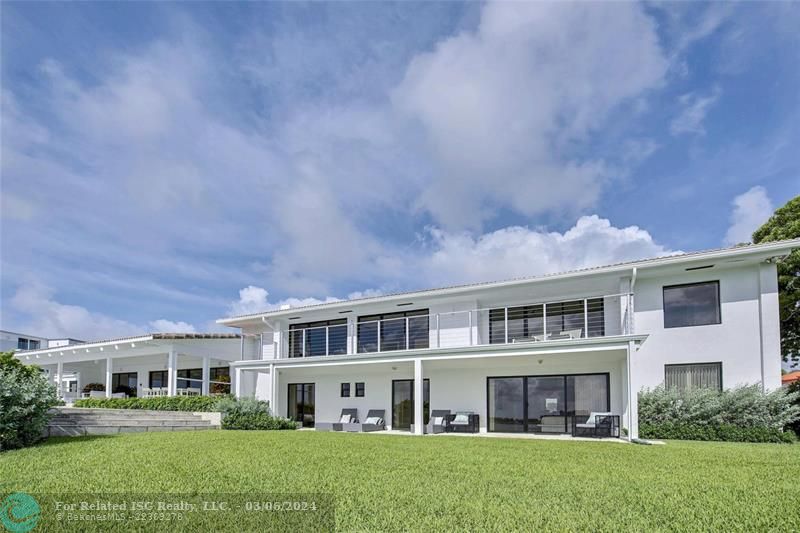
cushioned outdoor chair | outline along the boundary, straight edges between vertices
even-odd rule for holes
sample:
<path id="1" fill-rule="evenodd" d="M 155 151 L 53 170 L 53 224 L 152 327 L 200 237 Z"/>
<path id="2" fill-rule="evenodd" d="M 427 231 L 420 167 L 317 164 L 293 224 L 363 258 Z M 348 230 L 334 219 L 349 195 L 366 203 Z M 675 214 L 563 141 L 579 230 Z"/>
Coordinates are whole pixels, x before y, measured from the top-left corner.
<path id="1" fill-rule="evenodd" d="M 466 433 L 477 433 L 479 430 L 479 415 L 471 412 L 457 412 L 456 414 L 450 415 L 447 427 L 447 432 Z"/>
<path id="2" fill-rule="evenodd" d="M 358 410 L 356 409 L 345 408 L 341 410 L 341 413 L 338 422 L 315 422 L 315 431 L 343 431 L 344 424 L 358 423 Z"/>
<path id="3" fill-rule="evenodd" d="M 573 421 L 572 436 L 577 437 L 616 438 L 620 437 L 620 416 L 611 414 L 610 412 L 592 412 L 584 422 L 579 422 L 584 418 L 580 415 L 576 415 L 572 417 Z"/>
<path id="4" fill-rule="evenodd" d="M 343 430 L 349 432 L 365 432 L 380 431 L 385 429 L 385 422 L 384 420 L 385 410 L 369 410 L 366 418 L 360 423 L 355 423 L 343 424 Z"/>
<path id="5" fill-rule="evenodd" d="M 427 426 L 427 433 L 434 434 L 443 433 L 447 431 L 447 428 L 451 414 L 450 410 L 432 410 L 429 418 L 429 422 Z"/>

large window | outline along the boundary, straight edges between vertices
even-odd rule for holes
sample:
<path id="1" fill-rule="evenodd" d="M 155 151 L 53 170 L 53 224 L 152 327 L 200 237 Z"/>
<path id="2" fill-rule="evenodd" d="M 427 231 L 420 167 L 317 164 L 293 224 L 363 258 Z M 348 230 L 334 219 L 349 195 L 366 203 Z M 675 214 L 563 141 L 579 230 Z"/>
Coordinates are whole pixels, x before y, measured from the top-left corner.
<path id="1" fill-rule="evenodd" d="M 597 374 L 526 376 L 487 378 L 488 399 L 488 431 L 499 432 L 568 433 L 571 426 L 573 417 L 587 418 L 591 412 L 608 412 L 610 405 L 609 374 Z"/>
<path id="2" fill-rule="evenodd" d="M 229 367 L 213 367 L 209 369 L 209 392 L 212 394 L 229 394 L 231 390 L 230 387 L 230 371 Z M 181 369 L 177 371 L 177 389 L 198 388 L 202 388 L 202 368 L 195 368 L 191 369 Z M 162 370 L 160 371 L 151 371 L 149 374 L 149 388 L 168 388 L 168 371 Z"/>
<path id="3" fill-rule="evenodd" d="M 587 337 L 597 337 L 605 335 L 604 298 L 592 298 L 585 301 L 579 300 L 514 307 L 507 308 L 507 323 L 508 331 L 506 340 L 506 308 L 491 309 L 489 313 L 490 344 L 498 344 L 534 340 L 580 338 Z"/>
<path id="4" fill-rule="evenodd" d="M 131 372 L 129 373 L 116 373 L 112 374 L 112 393 L 124 393 L 131 397 L 137 396 L 138 377 L 136 372 Z"/>
<path id="5" fill-rule="evenodd" d="M 289 357 L 305 357 L 343 354 L 347 354 L 347 319 L 342 319 L 290 325 L 289 338 Z"/>
<path id="6" fill-rule="evenodd" d="M 36 350 L 40 348 L 40 340 L 29 339 L 20 337 L 18 339 L 18 350 Z"/>
<path id="7" fill-rule="evenodd" d="M 412 349 L 423 349 L 429 347 L 429 322 L 428 309 L 421 309 L 412 311 L 375 315 L 362 316 L 358 318 L 358 353 Z"/>
<path id="8" fill-rule="evenodd" d="M 678 364 L 665 365 L 665 386 L 668 388 L 676 388 L 682 391 L 687 391 L 702 388 L 709 388 L 717 390 L 722 390 L 722 363 Z"/>
<path id="9" fill-rule="evenodd" d="M 720 324 L 721 319 L 719 285 L 718 281 L 669 286 L 663 287 L 664 327 L 666 328 Z"/>

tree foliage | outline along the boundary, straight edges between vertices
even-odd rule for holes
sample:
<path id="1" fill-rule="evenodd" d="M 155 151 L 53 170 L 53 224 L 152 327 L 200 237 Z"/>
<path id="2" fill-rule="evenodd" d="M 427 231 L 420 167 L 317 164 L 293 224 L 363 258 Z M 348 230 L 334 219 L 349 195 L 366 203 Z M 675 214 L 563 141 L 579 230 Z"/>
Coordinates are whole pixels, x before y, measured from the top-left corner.
<path id="1" fill-rule="evenodd" d="M 58 401 L 55 388 L 41 373 L 38 367 L 25 365 L 13 357 L 13 352 L 0 353 L 0 451 L 27 446 L 41 439 L 44 430 L 51 416 L 49 411 Z"/>
<path id="2" fill-rule="evenodd" d="M 796 250 L 777 265 L 779 292 L 781 328 L 781 347 L 784 361 L 800 361 L 800 250 Z M 797 196 L 778 209 L 767 222 L 753 233 L 753 243 L 764 243 L 774 241 L 800 238 L 800 196 Z"/>

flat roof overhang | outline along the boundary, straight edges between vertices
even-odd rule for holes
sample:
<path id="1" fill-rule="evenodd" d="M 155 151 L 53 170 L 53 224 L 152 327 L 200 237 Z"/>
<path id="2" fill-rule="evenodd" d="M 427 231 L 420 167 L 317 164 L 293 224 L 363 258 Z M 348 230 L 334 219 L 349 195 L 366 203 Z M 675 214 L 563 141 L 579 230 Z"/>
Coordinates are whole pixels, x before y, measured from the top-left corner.
<path id="1" fill-rule="evenodd" d="M 416 358 L 424 361 L 468 359 L 549 354 L 626 350 L 632 342 L 636 351 L 646 340 L 649 335 L 622 335 L 616 336 L 569 340 L 557 340 L 533 343 L 518 343 L 452 348 L 439 348 L 415 350 L 407 350 L 396 352 L 370 353 L 279 359 L 248 360 L 231 362 L 231 367 L 245 370 L 268 369 L 272 366 L 280 369 L 385 363 L 413 362 Z"/>

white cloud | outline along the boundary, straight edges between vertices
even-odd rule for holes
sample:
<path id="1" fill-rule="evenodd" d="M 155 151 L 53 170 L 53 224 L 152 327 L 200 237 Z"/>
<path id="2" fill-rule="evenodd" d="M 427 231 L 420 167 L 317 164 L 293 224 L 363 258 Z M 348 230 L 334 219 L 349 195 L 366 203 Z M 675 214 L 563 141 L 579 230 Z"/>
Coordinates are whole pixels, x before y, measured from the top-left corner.
<path id="1" fill-rule="evenodd" d="M 55 291 L 51 288 L 38 283 L 29 283 L 20 286 L 10 300 L 10 305 L 18 319 L 10 325 L 5 324 L 9 329 L 50 338 L 70 337 L 88 341 L 145 334 L 152 332 L 177 332 L 186 333 L 195 332 L 195 327 L 185 322 L 175 322 L 164 319 L 153 320 L 146 325 L 139 325 L 112 317 L 102 313 L 93 312 L 81 306 L 64 304 L 54 299 Z"/>
<path id="2" fill-rule="evenodd" d="M 149 323 L 149 332 L 172 333 L 195 333 L 196 331 L 194 326 L 183 321 L 174 322 L 174 321 L 163 319 L 159 319 Z"/>
<path id="3" fill-rule="evenodd" d="M 774 208 L 765 188 L 761 186 L 754 186 L 746 192 L 734 198 L 732 203 L 733 209 L 730 218 L 730 224 L 725 237 L 725 245 L 731 245 L 746 242 L 751 242 L 753 232 L 766 222 L 774 212 Z"/>
<path id="4" fill-rule="evenodd" d="M 611 173 L 604 161 L 571 157 L 571 150 L 602 124 L 612 110 L 662 85 L 668 64 L 658 44 L 655 23 L 637 3 L 591 3 L 499 2 L 485 4 L 477 31 L 464 32 L 438 43 L 433 51 L 414 57 L 393 96 L 393 104 L 406 116 L 419 124 L 435 168 L 432 179 L 419 198 L 419 204 L 448 228 L 478 227 L 500 205 L 526 215 L 565 210 L 575 212 L 593 205 Z"/>
<path id="5" fill-rule="evenodd" d="M 705 129 L 703 123 L 709 110 L 717 101 L 720 95 L 720 90 L 716 86 L 709 95 L 704 96 L 694 93 L 689 93 L 682 95 L 679 99 L 681 110 L 678 116 L 674 118 L 670 124 L 670 133 L 675 136 L 682 134 L 692 134 L 705 135 Z"/>
<path id="6" fill-rule="evenodd" d="M 228 309 L 230 316 L 244 315 L 280 309 L 285 306 L 298 307 L 338 301 L 338 298 L 330 297 L 319 299 L 310 297 L 306 298 L 298 298 L 292 297 L 274 302 L 269 302 L 269 292 L 264 288 L 251 285 L 240 290 L 239 293 L 239 300 L 231 303 Z"/>

